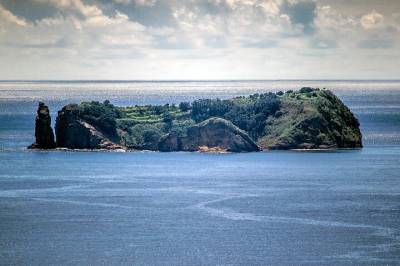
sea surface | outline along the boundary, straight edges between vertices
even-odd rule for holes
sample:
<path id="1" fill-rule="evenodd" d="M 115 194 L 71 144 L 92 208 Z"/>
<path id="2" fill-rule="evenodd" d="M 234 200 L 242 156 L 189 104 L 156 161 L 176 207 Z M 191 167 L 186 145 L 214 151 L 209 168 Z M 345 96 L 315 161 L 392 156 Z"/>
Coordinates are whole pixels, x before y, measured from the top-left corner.
<path id="1" fill-rule="evenodd" d="M 211 81 L 207 82 L 81 81 L 18 81 L 0 81 L 0 265 L 400 265 L 400 81 L 292 81 Z M 364 145 L 364 149 L 313 152 L 279 151 L 237 154 L 168 153 L 150 152 L 93 152 L 29 151 L 25 148 L 34 141 L 34 119 L 38 101 L 43 101 L 50 106 L 53 121 L 58 110 L 67 103 L 94 100 L 109 100 L 116 105 L 155 104 L 173 103 L 207 97 L 222 98 L 261 92 L 295 89 L 303 86 L 312 86 L 331 89 L 347 104 L 360 121 Z"/>

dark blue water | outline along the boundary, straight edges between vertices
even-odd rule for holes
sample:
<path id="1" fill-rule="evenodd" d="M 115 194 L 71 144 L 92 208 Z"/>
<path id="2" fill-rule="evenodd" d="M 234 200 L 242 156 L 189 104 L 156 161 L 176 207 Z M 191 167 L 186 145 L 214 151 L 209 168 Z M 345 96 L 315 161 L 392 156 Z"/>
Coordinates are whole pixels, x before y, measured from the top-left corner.
<path id="1" fill-rule="evenodd" d="M 83 82 L 0 83 L 0 265 L 348 265 L 397 265 L 400 260 L 400 82 L 380 81 L 361 82 L 357 81 L 255 81 L 251 82 L 152 82 L 99 83 Z M 50 107 L 53 114 L 65 103 L 90 99 L 103 100 L 108 99 L 119 105 L 174 102 L 201 97 L 228 97 L 256 92 L 294 88 L 309 85 L 332 88 L 360 119 L 365 147 L 361 150 L 318 152 L 274 152 L 239 154 L 162 153 L 152 152 L 125 153 L 103 152 L 44 152 L 28 151 L 24 148 L 33 141 L 34 114 L 38 100 L 44 100 Z"/>

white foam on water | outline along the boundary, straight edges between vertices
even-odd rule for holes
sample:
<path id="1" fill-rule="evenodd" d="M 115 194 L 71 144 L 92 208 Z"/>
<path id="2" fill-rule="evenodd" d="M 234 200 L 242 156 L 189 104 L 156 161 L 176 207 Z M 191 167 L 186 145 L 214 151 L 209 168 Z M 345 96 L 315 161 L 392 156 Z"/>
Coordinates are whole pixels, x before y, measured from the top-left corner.
<path id="1" fill-rule="evenodd" d="M 210 215 L 231 220 L 244 220 L 269 223 L 287 223 L 307 225 L 316 226 L 331 227 L 354 228 L 372 230 L 374 235 L 390 238 L 399 238 L 396 233 L 397 231 L 392 228 L 377 226 L 373 225 L 349 223 L 337 221 L 320 220 L 305 218 L 292 217 L 268 215 L 258 215 L 251 213 L 242 213 L 229 208 L 217 208 L 209 206 L 213 204 L 234 199 L 242 199 L 256 196 L 254 195 L 238 195 L 236 196 L 224 197 L 214 200 L 201 202 L 191 207 L 209 214 Z"/>
<path id="2" fill-rule="evenodd" d="M 44 202 L 57 203 L 61 203 L 77 205 L 81 205 L 92 206 L 110 208 L 117 208 L 130 209 L 134 209 L 134 207 L 117 204 L 102 203 L 92 202 L 81 201 L 73 200 L 69 200 L 50 198 L 31 198 L 31 200 Z"/>
<path id="3" fill-rule="evenodd" d="M 0 190 L 0 197 L 25 197 L 34 196 L 39 194 L 46 195 L 47 193 L 51 193 L 60 192 L 70 191 L 87 187 L 87 185 L 71 185 L 69 186 L 56 187 L 48 188 L 44 188 L 26 189 L 22 189 L 4 190 Z"/>
<path id="4" fill-rule="evenodd" d="M 249 195 L 245 196 L 236 196 L 224 197 L 219 199 L 208 201 L 201 202 L 191 207 L 202 211 L 203 211 L 210 215 L 228 219 L 233 220 L 240 220 L 257 221 L 261 221 L 259 217 L 253 214 L 249 213 L 245 213 L 237 212 L 231 209 L 223 208 L 217 209 L 219 208 L 215 208 L 208 206 L 208 205 L 217 203 L 233 199 L 246 198 L 250 197 L 254 197 L 254 195 L 249 196 Z"/>

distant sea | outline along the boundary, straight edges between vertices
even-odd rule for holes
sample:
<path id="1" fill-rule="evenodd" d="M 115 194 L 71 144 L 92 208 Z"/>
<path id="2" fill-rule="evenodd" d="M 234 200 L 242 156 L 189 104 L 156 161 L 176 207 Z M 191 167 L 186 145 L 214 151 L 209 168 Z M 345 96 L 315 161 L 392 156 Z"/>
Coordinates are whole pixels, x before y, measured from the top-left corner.
<path id="1" fill-rule="evenodd" d="M 0 81 L 0 265 L 349 265 L 399 265 L 400 258 L 400 81 L 314 80 L 268 81 Z M 94 100 L 103 101 L 107 99 L 119 106 L 131 105 L 177 103 L 201 98 L 226 98 L 263 92 L 296 89 L 305 86 L 327 88 L 337 94 L 359 119 L 365 148 L 358 150 L 346 150 L 311 152 L 279 151 L 237 154 L 166 153 L 150 152 L 91 152 L 29 151 L 25 148 L 34 141 L 34 119 L 38 101 L 44 101 L 50 108 L 54 120 L 59 109 L 67 103 Z"/>

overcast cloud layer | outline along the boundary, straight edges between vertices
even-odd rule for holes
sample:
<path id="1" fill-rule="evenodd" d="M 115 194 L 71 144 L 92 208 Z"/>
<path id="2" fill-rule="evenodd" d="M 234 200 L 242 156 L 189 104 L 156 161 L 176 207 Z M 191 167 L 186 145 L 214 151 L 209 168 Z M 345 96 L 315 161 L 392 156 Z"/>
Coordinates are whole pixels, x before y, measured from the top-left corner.
<path id="1" fill-rule="evenodd" d="M 396 0 L 192 0 L 185 1 L 165 0 L 0 0 L 0 79 L 298 79 L 400 79 L 400 1 Z"/>

